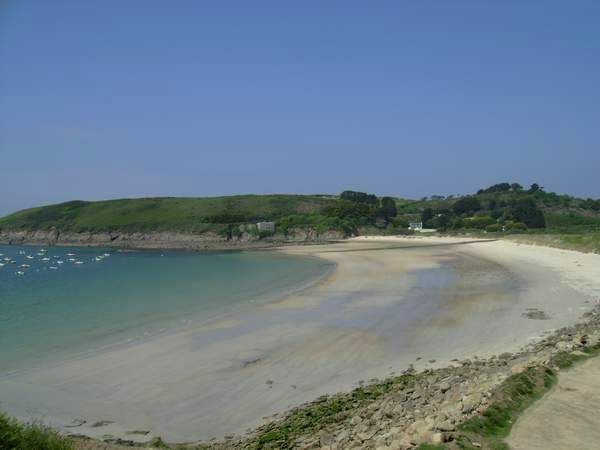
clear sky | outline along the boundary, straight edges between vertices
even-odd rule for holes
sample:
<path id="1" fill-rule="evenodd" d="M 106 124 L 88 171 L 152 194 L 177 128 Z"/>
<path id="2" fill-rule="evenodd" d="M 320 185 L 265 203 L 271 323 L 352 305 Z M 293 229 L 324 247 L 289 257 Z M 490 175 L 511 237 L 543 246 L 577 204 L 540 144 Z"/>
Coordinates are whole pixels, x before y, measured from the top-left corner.
<path id="1" fill-rule="evenodd" d="M 0 0 L 0 214 L 30 206 L 68 200 L 147 196 L 201 196 L 241 193 L 337 193 L 346 188 L 407 197 L 472 192 L 480 187 L 502 181 L 538 182 L 549 190 L 583 196 L 600 197 L 600 1 L 503 0 L 491 1 L 308 1 Z"/>

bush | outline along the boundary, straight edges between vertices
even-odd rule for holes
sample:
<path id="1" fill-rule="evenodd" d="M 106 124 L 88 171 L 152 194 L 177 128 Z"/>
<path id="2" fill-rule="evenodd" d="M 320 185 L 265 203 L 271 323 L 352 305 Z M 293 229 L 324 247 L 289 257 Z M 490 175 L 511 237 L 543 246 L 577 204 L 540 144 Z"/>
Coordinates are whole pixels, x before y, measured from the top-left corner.
<path id="1" fill-rule="evenodd" d="M 493 224 L 486 226 L 485 229 L 488 232 L 497 232 L 502 231 L 502 226 L 499 224 Z"/>
<path id="2" fill-rule="evenodd" d="M 462 222 L 464 227 L 468 228 L 485 229 L 487 226 L 495 224 L 496 222 L 494 219 L 488 216 L 482 216 L 478 217 L 474 217 L 463 219 Z"/>
<path id="3" fill-rule="evenodd" d="M 0 450 L 72 450 L 73 448 L 68 440 L 49 428 L 39 424 L 21 424 L 5 415 L 0 413 Z"/>
<path id="4" fill-rule="evenodd" d="M 527 225 L 521 222 L 508 222 L 506 225 L 506 229 L 512 231 L 525 231 L 528 229 Z"/>

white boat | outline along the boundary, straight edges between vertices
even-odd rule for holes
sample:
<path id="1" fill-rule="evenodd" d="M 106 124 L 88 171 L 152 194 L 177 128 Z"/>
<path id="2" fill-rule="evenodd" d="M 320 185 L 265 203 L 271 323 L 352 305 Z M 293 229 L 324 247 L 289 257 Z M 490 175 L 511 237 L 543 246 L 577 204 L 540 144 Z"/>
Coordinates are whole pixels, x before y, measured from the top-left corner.
<path id="1" fill-rule="evenodd" d="M 57 270 L 59 268 L 55 266 L 50 266 L 49 269 L 53 270 Z"/>
<path id="2" fill-rule="evenodd" d="M 73 253 L 68 253 L 65 255 L 71 257 L 76 255 Z"/>
<path id="3" fill-rule="evenodd" d="M 25 272 L 21 271 L 17 271 L 16 274 L 21 276 L 25 274 Z"/>
<path id="4" fill-rule="evenodd" d="M 80 265 L 85 264 L 81 261 L 75 261 L 75 263 L 73 264 Z"/>
<path id="5" fill-rule="evenodd" d="M 35 258 L 31 255 L 27 255 L 26 258 L 26 259 L 30 259 L 31 260 Z"/>
<path id="6" fill-rule="evenodd" d="M 75 258 L 68 258 L 67 261 L 71 262 L 75 262 L 76 261 Z"/>
<path id="7" fill-rule="evenodd" d="M 64 261 L 60 260 L 59 261 L 58 259 L 57 264 L 62 265 L 60 264 L 64 264 Z"/>
<path id="8" fill-rule="evenodd" d="M 46 257 L 44 258 L 40 259 L 43 261 L 50 261 L 50 258 Z"/>
<path id="9" fill-rule="evenodd" d="M 27 264 L 23 264 L 18 267 L 23 268 L 27 268 L 31 267 L 31 266 Z"/>
<path id="10" fill-rule="evenodd" d="M 0 267 L 2 267 L 6 265 L 4 263 L 0 263 Z"/>

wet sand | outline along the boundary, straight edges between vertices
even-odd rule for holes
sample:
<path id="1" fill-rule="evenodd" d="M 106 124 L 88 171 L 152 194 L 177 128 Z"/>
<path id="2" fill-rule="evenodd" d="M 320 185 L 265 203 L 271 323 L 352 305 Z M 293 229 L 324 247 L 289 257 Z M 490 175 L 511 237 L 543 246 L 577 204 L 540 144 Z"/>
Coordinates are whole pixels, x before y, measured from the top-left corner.
<path id="1" fill-rule="evenodd" d="M 551 330 L 574 323 L 600 294 L 600 256 L 505 242 L 475 242 L 450 238 L 356 239 L 333 245 L 290 247 L 281 251 L 324 258 L 338 265 L 328 278 L 303 291 L 266 304 L 235 312 L 217 321 L 136 344 L 0 379 L 0 409 L 22 418 L 35 417 L 74 433 L 145 440 L 158 435 L 170 441 L 196 441 L 243 432 L 264 422 L 267 417 L 327 393 L 350 389 L 361 380 L 385 376 L 413 365 L 418 368 L 447 364 L 452 359 L 513 351 Z M 97 421 L 112 421 L 102 426 L 91 427 Z M 135 430 L 148 431 L 147 435 L 127 433 Z"/>

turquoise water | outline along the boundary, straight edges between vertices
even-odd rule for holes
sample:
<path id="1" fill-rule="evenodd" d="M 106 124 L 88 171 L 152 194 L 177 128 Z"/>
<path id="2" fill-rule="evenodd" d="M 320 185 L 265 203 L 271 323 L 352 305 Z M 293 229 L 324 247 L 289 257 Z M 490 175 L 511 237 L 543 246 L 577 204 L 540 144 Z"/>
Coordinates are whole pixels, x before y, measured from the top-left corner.
<path id="1" fill-rule="evenodd" d="M 274 252 L 193 253 L 189 252 L 115 252 L 103 249 L 51 247 L 42 252 L 41 247 L 0 246 L 0 319 L 0 373 L 42 364 L 46 361 L 99 349 L 109 345 L 160 333 L 212 318 L 238 307 L 265 300 L 310 283 L 326 273 L 329 264 L 315 259 L 289 256 Z"/>

